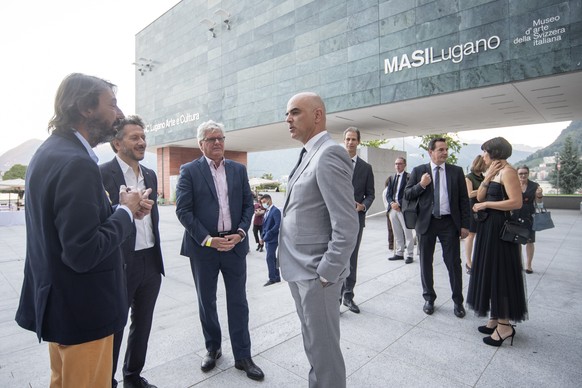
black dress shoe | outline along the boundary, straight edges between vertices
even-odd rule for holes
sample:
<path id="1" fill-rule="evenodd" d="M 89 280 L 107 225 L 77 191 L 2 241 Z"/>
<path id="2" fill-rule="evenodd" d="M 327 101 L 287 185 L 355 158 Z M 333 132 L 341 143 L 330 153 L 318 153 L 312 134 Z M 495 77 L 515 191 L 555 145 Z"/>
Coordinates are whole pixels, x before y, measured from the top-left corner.
<path id="1" fill-rule="evenodd" d="M 216 364 L 216 360 L 220 358 L 222 354 L 220 349 L 213 351 L 208 351 L 204 358 L 203 359 L 201 365 L 201 370 L 205 372 L 207 372 L 211 370 L 215 367 Z"/>
<path id="2" fill-rule="evenodd" d="M 466 314 L 465 310 L 462 304 L 459 304 L 455 303 L 454 306 L 454 312 L 455 316 L 459 318 L 463 318 Z"/>
<path id="3" fill-rule="evenodd" d="M 279 280 L 275 281 L 269 280 L 263 285 L 264 287 L 269 286 L 275 284 L 281 281 Z"/>
<path id="4" fill-rule="evenodd" d="M 348 307 L 349 311 L 358 314 L 360 313 L 360 310 L 358 306 L 350 299 L 344 299 L 343 301 L 343 305 L 347 307 Z"/>
<path id="5" fill-rule="evenodd" d="M 388 258 L 389 261 L 402 260 L 404 260 L 404 257 L 399 255 L 395 255 L 392 257 Z"/>
<path id="6" fill-rule="evenodd" d="M 426 301 L 424 305 L 423 310 L 427 315 L 432 315 L 434 311 L 434 302 Z"/>
<path id="7" fill-rule="evenodd" d="M 156 386 L 151 384 L 144 378 L 140 376 L 136 377 L 132 377 L 134 378 L 127 376 L 129 377 L 124 377 L 124 388 L 157 388 Z"/>
<path id="8" fill-rule="evenodd" d="M 248 378 L 255 380 L 263 380 L 264 374 L 260 368 L 253 362 L 251 357 L 244 359 L 235 361 L 235 368 L 240 370 L 244 370 Z"/>
<path id="9" fill-rule="evenodd" d="M 405 261 L 405 264 L 409 264 L 413 262 L 413 257 L 407 257 Z"/>

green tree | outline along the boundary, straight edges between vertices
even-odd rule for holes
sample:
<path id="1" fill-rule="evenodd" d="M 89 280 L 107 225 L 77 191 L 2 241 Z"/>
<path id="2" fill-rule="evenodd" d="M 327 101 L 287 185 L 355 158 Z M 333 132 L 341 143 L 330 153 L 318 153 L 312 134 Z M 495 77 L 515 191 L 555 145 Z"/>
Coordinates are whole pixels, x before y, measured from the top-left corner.
<path id="1" fill-rule="evenodd" d="M 263 179 L 273 180 L 273 176 L 272 173 L 265 173 L 260 177 Z"/>
<path id="2" fill-rule="evenodd" d="M 20 178 L 23 179 L 25 178 L 27 166 L 19 164 L 14 164 L 3 176 L 3 180 L 16 179 Z"/>
<path id="3" fill-rule="evenodd" d="M 421 144 L 418 146 L 428 152 L 428 148 L 430 141 L 434 138 L 445 138 L 447 142 L 449 148 L 449 152 L 448 157 L 446 162 L 450 164 L 456 164 L 458 159 L 457 156 L 463 146 L 468 144 L 460 142 L 457 133 L 446 133 L 442 134 L 430 134 L 421 136 Z"/>
<path id="4" fill-rule="evenodd" d="M 575 148 L 570 135 L 565 140 L 563 148 L 558 157 L 559 171 L 556 169 L 550 174 L 549 181 L 554 187 L 559 188 L 559 194 L 574 194 L 582 185 L 582 166 L 578 154 L 577 146 Z"/>

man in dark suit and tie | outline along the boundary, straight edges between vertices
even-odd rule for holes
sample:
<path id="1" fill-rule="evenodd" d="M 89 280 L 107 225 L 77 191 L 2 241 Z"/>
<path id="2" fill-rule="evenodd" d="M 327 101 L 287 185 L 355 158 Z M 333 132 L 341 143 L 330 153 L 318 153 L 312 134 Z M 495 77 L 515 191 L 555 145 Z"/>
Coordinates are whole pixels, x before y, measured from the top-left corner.
<path id="1" fill-rule="evenodd" d="M 286 119 L 291 137 L 304 145 L 299 162 L 290 175 L 282 215 L 279 244 L 279 258 L 282 275 L 288 282 L 301 323 L 304 347 L 311 369 L 309 373 L 309 387 L 346 387 L 346 371 L 340 345 L 340 313 L 338 300 L 341 296 L 341 287 L 349 272 L 349 258 L 346 253 L 353 252 L 358 231 L 357 214 L 354 209 L 352 178 L 353 173 L 350 158 L 345 150 L 327 134 L 325 106 L 320 96 L 309 91 L 292 96 L 287 105 Z"/>
<path id="2" fill-rule="evenodd" d="M 260 200 L 261 206 L 265 209 L 265 213 L 263 217 L 263 224 L 260 243 L 261 245 L 266 244 L 266 258 L 268 269 L 269 280 L 263 286 L 269 286 L 274 284 L 280 282 L 280 277 L 279 270 L 277 266 L 277 262 L 276 253 L 278 244 L 279 232 L 281 220 L 281 212 L 272 202 L 272 197 L 268 194 L 263 194 Z"/>
<path id="3" fill-rule="evenodd" d="M 418 217 L 415 228 L 419 239 L 421 277 L 425 302 L 423 310 L 428 316 L 434 312 L 434 302 L 437 296 L 433 284 L 433 257 L 437 237 L 442 245 L 444 261 L 448 271 L 454 306 L 454 314 L 460 318 L 465 317 L 465 310 L 463 305 L 461 260 L 460 255 L 460 238 L 465 238 L 468 234 L 470 211 L 466 184 L 462 168 L 445 163 L 448 157 L 448 146 L 445 138 L 434 138 L 429 142 L 428 150 L 431 160 L 429 164 L 417 166 L 412 170 L 405 192 L 406 199 L 412 202 L 418 200 Z"/>
<path id="4" fill-rule="evenodd" d="M 395 161 L 395 165 L 396 173 L 391 180 L 387 188 L 386 195 L 387 208 L 395 239 L 395 248 L 394 255 L 387 260 L 404 260 L 404 252 L 406 249 L 406 258 L 405 263 L 409 264 L 413 262 L 413 257 L 414 241 L 411 229 L 406 228 L 404 219 L 401 207 L 405 189 L 409 174 L 405 171 L 406 165 L 406 159 L 402 157 L 398 157 Z"/>
<path id="5" fill-rule="evenodd" d="M 351 311 L 355 313 L 360 313 L 360 309 L 354 301 L 354 290 L 356 282 L 357 274 L 358 254 L 363 232 L 365 225 L 365 219 L 366 213 L 372 204 L 375 198 L 374 178 L 372 166 L 357 156 L 357 148 L 360 143 L 360 131 L 354 127 L 349 127 L 344 132 L 344 144 L 352 161 L 353 171 L 352 183 L 354 191 L 355 208 L 357 212 L 359 220 L 359 230 L 357 235 L 356 244 L 350 258 L 350 273 L 344 282 L 343 293 L 343 304 Z"/>
<path id="6" fill-rule="evenodd" d="M 119 205 L 114 211 L 103 187 L 96 156 L 92 148 L 113 138 L 115 121 L 124 115 L 117 106 L 114 85 L 99 78 L 76 73 L 66 77 L 59 86 L 54 103 L 55 113 L 49 124 L 51 135 L 37 150 L 28 167 L 26 177 L 26 254 L 23 283 L 16 320 L 21 327 L 36 332 L 38 339 L 49 342 L 51 387 L 106 387 L 111 385 L 113 343 L 113 334 L 123 329 L 127 320 L 128 308 L 121 244 L 134 232 L 133 220 L 147 215 L 153 206 L 153 201 L 147 198 L 151 191 L 124 190 L 119 193 Z"/>
<path id="7" fill-rule="evenodd" d="M 226 292 L 229 335 L 235 361 L 235 367 L 240 370 L 244 370 L 249 378 L 262 381 L 264 374 L 251 358 L 251 342 L 248 326 L 249 312 L 246 294 L 246 256 L 249 250 L 247 235 L 254 210 L 253 200 L 245 165 L 224 158 L 225 137 L 223 125 L 210 120 L 198 126 L 197 135 L 199 146 L 203 153 L 202 157 L 182 166 L 176 190 L 176 215 L 185 229 L 180 255 L 189 257 L 198 297 L 199 311 L 207 352 L 201 364 L 201 369 L 206 372 L 214 368 L 217 359 L 221 357 L 221 343 L 222 335 L 216 307 L 217 282 L 219 273 L 223 276 Z"/>
<path id="8" fill-rule="evenodd" d="M 142 377 L 141 373 L 145 364 L 148 342 L 152 324 L 154 310 L 161 284 L 161 277 L 164 272 L 158 225 L 159 215 L 157 204 L 157 178 L 154 172 L 139 163 L 144 157 L 147 144 L 144 131 L 145 126 L 140 116 L 128 116 L 116 125 L 117 132 L 110 144 L 116 155 L 112 160 L 101 165 L 100 169 L 104 187 L 108 192 L 113 206 L 119 203 L 119 187 L 123 185 L 135 187 L 140 190 L 151 189 L 153 193 L 150 197 L 154 202 L 150 215 L 135 221 L 135 232 L 121 245 L 126 266 L 127 291 L 131 314 L 131 322 L 123 366 L 123 374 L 124 388 L 156 388 Z M 115 376 L 123 335 L 123 329 L 114 335 L 113 370 L 112 387 L 118 386 Z"/>

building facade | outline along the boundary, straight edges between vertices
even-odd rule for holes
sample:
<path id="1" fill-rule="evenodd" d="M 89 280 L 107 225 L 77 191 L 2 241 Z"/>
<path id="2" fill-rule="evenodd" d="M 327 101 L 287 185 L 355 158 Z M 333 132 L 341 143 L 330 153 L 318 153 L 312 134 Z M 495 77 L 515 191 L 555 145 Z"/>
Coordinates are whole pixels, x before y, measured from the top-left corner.
<path id="1" fill-rule="evenodd" d="M 227 157 L 246 163 L 246 152 L 299 146 L 290 140 L 283 121 L 287 101 L 295 93 L 307 90 L 318 92 L 327 103 L 329 131 L 339 135 L 347 126 L 356 125 L 368 136 L 393 137 L 422 133 L 420 126 L 405 125 L 393 115 L 372 115 L 376 121 L 356 122 L 346 114 L 364 109 L 387 108 L 402 103 L 535 79 L 567 74 L 580 78 L 582 54 L 582 5 L 580 0 L 334 0 L 273 0 L 253 1 L 183 0 L 136 35 L 136 111 L 148 121 L 147 134 L 149 146 L 157 149 L 160 186 L 169 199 L 171 177 L 178 175 L 180 165 L 201 155 L 195 138 L 197 125 L 209 119 L 224 122 L 227 132 Z M 554 121 L 577 119 L 581 113 L 557 113 Z M 480 129 L 495 125 L 484 122 L 476 124 Z M 555 118 L 533 118 L 538 122 Z"/>

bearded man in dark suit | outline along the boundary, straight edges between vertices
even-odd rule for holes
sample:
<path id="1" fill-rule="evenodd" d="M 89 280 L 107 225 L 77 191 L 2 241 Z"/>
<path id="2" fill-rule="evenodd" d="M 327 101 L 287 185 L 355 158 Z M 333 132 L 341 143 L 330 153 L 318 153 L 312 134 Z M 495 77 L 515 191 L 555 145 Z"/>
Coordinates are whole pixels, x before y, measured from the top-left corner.
<path id="1" fill-rule="evenodd" d="M 119 186 L 131 186 L 141 190 L 151 189 L 153 204 L 151 214 L 140 220 L 136 220 L 134 232 L 122 245 L 123 254 L 126 265 L 127 291 L 131 313 L 131 322 L 123 366 L 123 376 L 124 388 L 156 388 L 140 375 L 145 364 L 148 342 L 151 330 L 155 305 L 161 285 L 161 277 L 164 273 L 159 231 L 159 214 L 157 204 L 157 178 L 155 172 L 139 163 L 144 158 L 146 146 L 145 125 L 140 116 L 127 116 L 116 125 L 117 132 L 110 144 L 116 155 L 112 160 L 100 165 L 104 187 L 108 192 L 113 206 L 119 203 Z M 113 368 L 112 388 L 117 386 L 115 376 L 123 335 L 123 329 L 114 335 Z"/>

